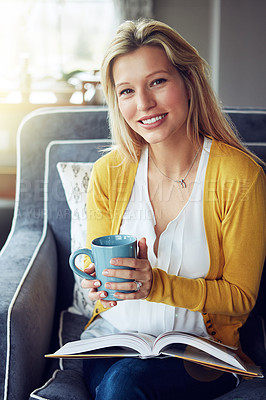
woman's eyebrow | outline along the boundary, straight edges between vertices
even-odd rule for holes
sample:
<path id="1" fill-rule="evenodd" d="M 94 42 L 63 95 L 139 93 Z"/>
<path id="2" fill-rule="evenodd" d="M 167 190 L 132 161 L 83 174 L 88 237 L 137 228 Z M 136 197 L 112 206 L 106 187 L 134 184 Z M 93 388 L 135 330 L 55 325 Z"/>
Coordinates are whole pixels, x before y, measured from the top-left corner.
<path id="1" fill-rule="evenodd" d="M 131 83 L 129 82 L 121 82 L 115 85 L 116 89 L 117 88 L 124 85 L 128 85 Z"/>
<path id="2" fill-rule="evenodd" d="M 150 76 L 155 75 L 161 73 L 169 73 L 169 71 L 167 70 L 160 70 L 152 72 L 145 76 L 145 78 L 149 78 Z M 123 85 L 130 85 L 130 82 L 120 82 L 114 86 L 117 88 Z"/>
<path id="3" fill-rule="evenodd" d="M 169 75 L 169 70 L 157 70 L 159 71 L 155 71 L 147 75 L 146 78 L 151 77 L 149 76 L 155 75 L 161 73 L 168 73 Z"/>

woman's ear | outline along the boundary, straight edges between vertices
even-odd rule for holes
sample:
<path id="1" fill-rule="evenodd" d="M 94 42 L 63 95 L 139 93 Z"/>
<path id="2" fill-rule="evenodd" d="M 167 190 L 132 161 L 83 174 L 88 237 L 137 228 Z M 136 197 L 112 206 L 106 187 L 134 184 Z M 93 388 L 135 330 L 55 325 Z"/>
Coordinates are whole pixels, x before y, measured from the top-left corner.
<path id="1" fill-rule="evenodd" d="M 190 102 L 191 96 L 191 86 L 186 82 L 185 81 L 186 85 L 186 89 L 188 98 L 189 103 Z"/>
<path id="2" fill-rule="evenodd" d="M 189 101 L 191 97 L 191 92 L 193 85 L 194 81 L 193 76 L 191 72 L 192 71 L 184 70 L 186 71 L 182 71 L 182 76 L 186 87 L 188 98 Z"/>

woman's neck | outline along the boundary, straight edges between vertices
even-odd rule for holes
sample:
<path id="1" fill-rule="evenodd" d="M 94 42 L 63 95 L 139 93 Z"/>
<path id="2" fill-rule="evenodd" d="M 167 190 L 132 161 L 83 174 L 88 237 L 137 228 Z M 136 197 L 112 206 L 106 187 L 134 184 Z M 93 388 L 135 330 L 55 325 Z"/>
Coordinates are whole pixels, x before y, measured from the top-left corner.
<path id="1" fill-rule="evenodd" d="M 173 143 L 169 145 L 162 143 L 149 145 L 149 153 L 157 169 L 159 169 L 161 172 L 169 177 L 176 176 L 183 176 L 191 165 L 197 152 L 203 143 L 203 139 L 200 141 L 200 146 L 194 145 L 186 136 L 185 140 L 180 140 Z"/>

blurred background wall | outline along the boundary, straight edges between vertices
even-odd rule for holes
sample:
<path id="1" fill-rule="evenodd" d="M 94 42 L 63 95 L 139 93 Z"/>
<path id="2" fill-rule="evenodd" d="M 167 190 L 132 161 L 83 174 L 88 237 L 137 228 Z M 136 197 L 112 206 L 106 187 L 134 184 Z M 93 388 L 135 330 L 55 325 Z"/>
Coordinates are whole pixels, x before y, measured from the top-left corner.
<path id="1" fill-rule="evenodd" d="M 154 6 L 155 18 L 167 23 L 173 27 L 186 39 L 197 48 L 199 52 L 212 67 L 215 80 L 215 87 L 225 107 L 251 107 L 266 108 L 266 0 L 154 0 Z"/>

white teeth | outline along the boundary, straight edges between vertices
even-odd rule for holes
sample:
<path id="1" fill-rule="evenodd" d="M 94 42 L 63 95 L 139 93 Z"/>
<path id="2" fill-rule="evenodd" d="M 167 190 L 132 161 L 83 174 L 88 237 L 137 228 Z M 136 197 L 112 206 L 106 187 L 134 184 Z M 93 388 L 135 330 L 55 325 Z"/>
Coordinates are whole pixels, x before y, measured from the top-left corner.
<path id="1" fill-rule="evenodd" d="M 146 125 L 147 124 L 151 124 L 162 119 L 166 116 L 166 114 L 162 114 L 162 115 L 151 118 L 146 120 L 142 120 L 142 123 Z"/>

